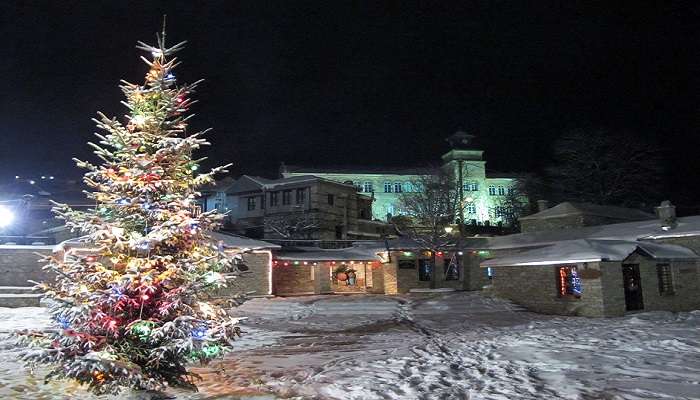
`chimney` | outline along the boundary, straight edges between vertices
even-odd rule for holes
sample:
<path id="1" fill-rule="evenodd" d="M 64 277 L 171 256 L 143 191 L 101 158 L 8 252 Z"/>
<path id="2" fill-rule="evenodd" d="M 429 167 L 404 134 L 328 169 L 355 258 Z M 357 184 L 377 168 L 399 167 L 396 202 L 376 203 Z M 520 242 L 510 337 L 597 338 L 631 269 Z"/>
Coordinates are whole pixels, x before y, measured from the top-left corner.
<path id="1" fill-rule="evenodd" d="M 547 200 L 537 200 L 537 212 L 541 212 L 549 208 L 549 201 Z"/>
<path id="2" fill-rule="evenodd" d="M 663 200 L 659 206 L 655 208 L 655 212 L 661 223 L 662 230 L 669 230 L 674 228 L 677 226 L 676 219 L 676 213 L 675 206 L 673 206 L 669 200 Z"/>

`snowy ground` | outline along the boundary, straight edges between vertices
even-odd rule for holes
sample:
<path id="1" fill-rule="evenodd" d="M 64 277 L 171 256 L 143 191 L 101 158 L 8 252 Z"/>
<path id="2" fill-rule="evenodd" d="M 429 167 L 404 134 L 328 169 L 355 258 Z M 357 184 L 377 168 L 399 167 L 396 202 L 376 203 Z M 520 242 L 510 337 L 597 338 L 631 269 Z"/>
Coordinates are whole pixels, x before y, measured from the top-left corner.
<path id="1" fill-rule="evenodd" d="M 621 318 L 601 319 L 544 316 L 525 312 L 509 303 L 474 293 L 457 292 L 445 294 L 427 294 L 398 297 L 372 296 L 318 296 L 281 299 L 254 299 L 235 311 L 250 318 L 244 330 L 249 333 L 240 343 L 240 349 L 221 363 L 206 369 L 195 368 L 204 378 L 200 393 L 192 395 L 178 394 L 178 398 L 197 399 L 271 399 L 275 398 L 328 399 L 700 399 L 700 311 L 689 313 L 645 313 Z M 0 354 L 0 399 L 92 399 L 81 388 L 58 383 L 43 385 L 39 374 L 32 378 L 16 360 L 16 351 L 8 348 L 5 341 Z M 43 309 L 0 309 L 0 336 L 16 328 L 42 326 L 48 322 Z"/>

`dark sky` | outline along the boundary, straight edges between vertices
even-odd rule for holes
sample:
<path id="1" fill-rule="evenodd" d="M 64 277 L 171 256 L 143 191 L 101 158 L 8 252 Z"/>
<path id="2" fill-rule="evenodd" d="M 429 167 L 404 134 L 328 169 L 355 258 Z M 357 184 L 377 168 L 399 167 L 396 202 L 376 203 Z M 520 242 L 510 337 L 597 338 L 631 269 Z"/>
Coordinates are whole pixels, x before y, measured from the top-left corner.
<path id="1" fill-rule="evenodd" d="M 487 151 L 490 168 L 502 171 L 538 171 L 548 160 L 550 142 L 567 130 L 589 126 L 631 131 L 642 138 L 665 144 L 670 195 L 683 202 L 700 193 L 700 169 L 697 164 L 699 138 L 700 8 L 672 2 L 495 1 L 491 2 L 441 1 L 418 3 L 403 1 L 262 1 L 191 2 L 5 1 L 0 7 L 0 136 L 0 180 L 19 175 L 79 175 L 70 158 L 89 156 L 88 142 L 94 129 L 91 119 L 99 109 L 110 115 L 123 115 L 118 80 L 141 81 L 146 69 L 134 47 L 136 40 L 152 41 L 166 12 L 171 41 L 189 40 L 188 48 L 179 55 L 184 63 L 177 73 L 179 80 L 207 79 L 197 96 L 195 128 L 213 127 L 212 147 L 204 152 L 215 161 L 236 163 L 238 173 L 272 173 L 281 162 L 321 166 L 330 164 L 413 165 L 436 161 L 447 145 L 442 139 L 461 127 L 479 136 L 478 144 Z"/>

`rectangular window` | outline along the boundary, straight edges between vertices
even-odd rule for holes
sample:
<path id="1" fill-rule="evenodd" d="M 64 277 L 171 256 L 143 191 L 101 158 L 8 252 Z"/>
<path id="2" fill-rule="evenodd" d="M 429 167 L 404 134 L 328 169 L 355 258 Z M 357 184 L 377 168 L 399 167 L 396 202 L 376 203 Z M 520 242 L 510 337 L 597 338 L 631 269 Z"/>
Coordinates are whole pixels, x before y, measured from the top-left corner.
<path id="1" fill-rule="evenodd" d="M 511 196 L 515 194 L 515 189 L 512 187 L 508 187 L 507 189 L 507 193 L 510 197 Z"/>
<path id="2" fill-rule="evenodd" d="M 431 260 L 427 259 L 420 259 L 418 262 L 419 267 L 418 270 L 418 275 L 419 281 L 432 281 L 433 267 L 431 263 Z"/>
<path id="3" fill-rule="evenodd" d="M 305 201 L 306 194 L 305 193 L 305 189 L 303 188 L 301 188 L 296 190 L 296 204 L 303 204 Z"/>
<path id="4" fill-rule="evenodd" d="M 581 281 L 578 275 L 576 266 L 563 266 L 559 267 L 556 267 L 558 293 L 559 297 L 571 297 L 580 298 L 582 292 Z"/>
<path id="5" fill-rule="evenodd" d="M 503 206 L 496 206 L 494 209 L 494 216 L 497 217 L 505 217 L 507 214 L 507 208 Z"/>
<path id="6" fill-rule="evenodd" d="M 247 200 L 247 210 L 250 211 L 255 210 L 256 206 L 256 197 L 248 197 Z"/>
<path id="7" fill-rule="evenodd" d="M 446 281 L 453 280 L 459 280 L 459 260 L 456 255 L 452 255 L 452 257 L 448 259 L 449 258 L 444 258 L 444 278 Z"/>
<path id="8" fill-rule="evenodd" d="M 468 203 L 466 206 L 466 212 L 469 214 L 475 214 L 477 213 L 476 209 L 476 205 L 473 203 Z"/>
<path id="9" fill-rule="evenodd" d="M 506 191 L 505 193 L 505 188 L 503 186 L 499 186 L 498 189 L 498 195 L 502 196 L 505 195 Z"/>
<path id="10" fill-rule="evenodd" d="M 415 269 L 416 267 L 416 260 L 414 259 L 410 260 L 406 259 L 402 260 L 399 260 L 398 264 L 398 268 L 401 269 Z"/>
<path id="11" fill-rule="evenodd" d="M 327 197 L 327 201 L 329 205 L 334 205 L 334 195 L 332 194 L 328 194 Z"/>
<path id="12" fill-rule="evenodd" d="M 466 191 L 478 191 L 478 183 L 476 182 L 464 182 L 463 186 L 463 190 Z"/>
<path id="13" fill-rule="evenodd" d="M 369 193 L 374 192 L 373 187 L 373 186 L 372 182 L 366 181 L 368 182 L 364 182 L 364 188 L 363 186 L 364 192 Z"/>
<path id="14" fill-rule="evenodd" d="M 403 191 L 409 193 L 413 191 L 413 186 L 411 182 L 405 182 L 403 186 Z"/>
<path id="15" fill-rule="evenodd" d="M 670 295 L 674 294 L 673 279 L 671 267 L 669 264 L 656 264 L 659 288 L 659 293 L 662 295 Z"/>
<path id="16" fill-rule="evenodd" d="M 385 182 L 384 185 L 384 192 L 387 193 L 391 193 L 392 191 L 392 184 L 389 182 Z"/>
<path id="17" fill-rule="evenodd" d="M 291 190 L 284 190 L 282 193 L 282 204 L 285 205 L 290 205 L 291 203 Z"/>
<path id="18" fill-rule="evenodd" d="M 488 190 L 489 195 L 494 196 L 496 195 L 496 187 L 494 186 L 490 186 L 489 185 Z"/>
<path id="19" fill-rule="evenodd" d="M 275 192 L 270 192 L 270 202 L 269 200 L 270 207 L 274 207 L 278 205 L 279 197 L 279 192 L 277 191 L 273 191 Z"/>
<path id="20" fill-rule="evenodd" d="M 394 192 L 397 193 L 402 193 L 403 190 L 402 185 L 400 182 L 395 182 L 394 185 Z"/>

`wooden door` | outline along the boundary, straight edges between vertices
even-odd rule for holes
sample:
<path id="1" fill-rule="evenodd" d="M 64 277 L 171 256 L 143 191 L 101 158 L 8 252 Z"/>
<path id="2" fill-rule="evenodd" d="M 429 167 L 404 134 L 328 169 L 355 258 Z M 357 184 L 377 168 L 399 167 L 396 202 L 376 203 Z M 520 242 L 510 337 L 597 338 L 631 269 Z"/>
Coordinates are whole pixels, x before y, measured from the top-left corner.
<path id="1" fill-rule="evenodd" d="M 626 310 L 629 311 L 644 310 L 642 289 L 639 268 L 639 264 L 624 264 L 622 267 L 623 283 L 625 298 Z"/>

